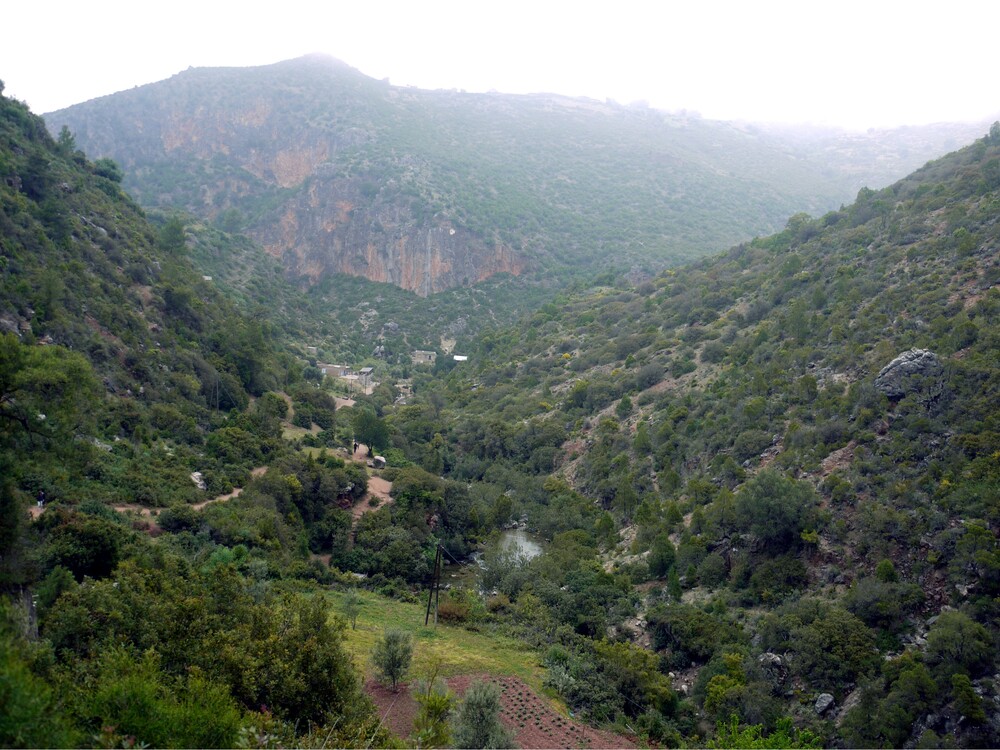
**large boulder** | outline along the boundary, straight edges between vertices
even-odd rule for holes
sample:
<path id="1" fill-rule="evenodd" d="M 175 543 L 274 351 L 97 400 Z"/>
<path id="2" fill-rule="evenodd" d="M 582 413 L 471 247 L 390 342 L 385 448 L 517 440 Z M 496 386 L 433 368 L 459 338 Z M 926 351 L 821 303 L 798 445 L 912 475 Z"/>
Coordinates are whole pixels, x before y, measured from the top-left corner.
<path id="1" fill-rule="evenodd" d="M 879 372 L 874 382 L 875 388 L 891 399 L 900 399 L 913 392 L 921 392 L 932 398 L 940 394 L 943 388 L 942 377 L 944 369 L 937 355 L 928 350 L 914 348 L 897 356 Z"/>
<path id="2" fill-rule="evenodd" d="M 775 689 L 784 684 L 788 676 L 788 668 L 781 656 L 772 652 L 767 652 L 758 656 L 758 662 L 761 668 L 761 672 L 768 680 Z"/>
<path id="3" fill-rule="evenodd" d="M 822 693 L 817 698 L 814 705 L 814 709 L 818 715 L 822 715 L 828 711 L 833 706 L 835 702 L 834 696 L 828 693 Z"/>

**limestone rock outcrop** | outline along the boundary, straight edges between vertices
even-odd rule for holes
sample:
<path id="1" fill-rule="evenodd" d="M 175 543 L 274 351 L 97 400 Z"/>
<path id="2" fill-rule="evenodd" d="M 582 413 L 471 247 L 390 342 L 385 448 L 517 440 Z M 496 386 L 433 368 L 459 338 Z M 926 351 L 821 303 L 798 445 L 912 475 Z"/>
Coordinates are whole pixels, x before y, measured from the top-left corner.
<path id="1" fill-rule="evenodd" d="M 834 696 L 829 693 L 822 693 L 817 698 L 814 705 L 814 710 L 818 715 L 822 715 L 828 711 L 833 706 L 835 702 Z"/>
<path id="2" fill-rule="evenodd" d="M 373 281 L 392 284 L 424 296 L 454 287 L 472 285 L 501 272 L 519 276 L 526 268 L 526 257 L 499 241 L 486 242 L 482 237 L 442 217 L 416 217 L 409 202 L 385 189 L 375 195 L 363 195 L 355 181 L 317 175 L 300 194 L 285 204 L 279 221 L 254 227 L 252 233 L 268 252 L 280 260 L 290 276 L 316 281 L 334 272 L 362 276 Z"/>
<path id="3" fill-rule="evenodd" d="M 943 372 L 943 366 L 935 353 L 928 350 L 914 348 L 902 353 L 881 369 L 874 381 L 875 388 L 892 400 L 901 399 L 911 392 L 924 391 L 930 396 L 939 395 L 943 387 L 941 379 Z"/>

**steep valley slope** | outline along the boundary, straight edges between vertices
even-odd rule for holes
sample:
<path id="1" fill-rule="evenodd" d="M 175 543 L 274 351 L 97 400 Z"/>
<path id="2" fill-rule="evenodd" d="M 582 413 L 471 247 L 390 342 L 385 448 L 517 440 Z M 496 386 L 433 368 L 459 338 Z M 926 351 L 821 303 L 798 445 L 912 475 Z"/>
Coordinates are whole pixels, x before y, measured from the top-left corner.
<path id="1" fill-rule="evenodd" d="M 823 212 L 854 196 L 858 186 L 899 176 L 941 150 L 939 134 L 894 151 L 892 147 L 844 148 L 814 138 L 812 150 L 776 131 L 603 102 L 550 95 L 514 96 L 400 88 L 367 77 L 333 58 L 316 55 L 257 68 L 190 69 L 167 80 L 80 104 L 45 116 L 53 134 L 66 126 L 89 156 L 114 158 L 125 170 L 125 184 L 143 206 L 184 210 L 229 230 L 246 232 L 283 263 L 289 277 L 310 285 L 333 274 L 349 274 L 402 287 L 423 296 L 504 274 L 548 280 L 604 269 L 654 271 L 778 229 L 790 214 Z"/>
<path id="2" fill-rule="evenodd" d="M 990 133 L 881 190 L 862 188 L 854 201 L 813 218 L 790 210 L 778 233 L 745 240 L 718 255 L 657 272 L 580 274 L 517 322 L 466 336 L 467 361 L 429 368 L 389 359 L 375 363 L 382 385 L 340 410 L 306 352 L 296 318 L 321 315 L 316 298 L 295 297 L 275 260 L 221 230 L 268 226 L 290 196 L 308 203 L 314 154 L 244 167 L 226 159 L 224 142 L 197 128 L 175 141 L 213 155 L 192 163 L 231 177 L 217 207 L 196 179 L 160 183 L 166 211 L 144 211 L 122 188 L 141 165 L 88 160 L 68 130 L 55 137 L 22 104 L 0 96 L 0 681 L 10 700 L 0 720 L 0 744 L 42 746 L 393 745 L 363 694 L 360 663 L 394 624 L 417 635 L 419 677 L 435 677 L 437 650 L 451 678 L 487 661 L 507 663 L 473 670 L 522 676 L 533 694 L 508 681 L 506 718 L 526 730 L 570 723 L 536 705 L 543 690 L 579 719 L 661 746 L 987 747 L 1000 745 L 1000 414 L 1000 123 Z M 408 210 L 430 226 L 437 215 L 418 208 L 438 199 L 454 226 L 523 252 L 509 226 L 552 244 L 530 261 L 556 274 L 563 247 L 583 249 L 579 265 L 604 262 L 554 208 L 536 226 L 474 211 L 459 202 L 488 182 L 444 193 L 433 166 L 392 150 L 363 151 L 377 125 L 344 134 L 341 166 L 370 176 L 360 193 L 376 205 L 396 177 L 364 169 L 412 167 Z M 402 353 L 408 341 L 391 326 L 417 295 L 402 289 L 371 295 L 375 282 L 317 275 L 315 291 L 343 295 L 373 333 Z M 441 631 L 423 625 L 437 551 L 460 563 L 481 552 L 473 583 L 440 591 Z M 351 519 L 367 488 L 367 466 L 343 459 L 357 440 L 383 455 L 393 500 Z M 465 314 L 502 280 L 430 294 L 423 315 Z M 372 112 L 391 94 L 415 104 L 429 98 L 348 74 Z M 504 549 L 497 537 L 515 525 L 535 534 L 545 551 L 530 560 Z M 656 234 L 655 217 L 607 227 L 609 241 L 626 229 L 644 242 Z M 320 319 L 307 332 L 336 346 L 346 322 Z M 158 513 L 156 528 L 113 508 L 126 504 Z M 450 130 L 398 128 L 395 142 Z M 246 122 L 267 121 L 247 94 Z M 204 502 L 237 486 L 243 491 L 226 502 Z M 258 305 L 282 294 L 272 318 Z M 168 209 L 179 205 L 200 216 L 189 221 Z M 217 74 L 194 70 L 171 84 Z M 246 297 L 228 300 L 221 279 Z M 325 82 L 331 63 L 311 60 Z"/>

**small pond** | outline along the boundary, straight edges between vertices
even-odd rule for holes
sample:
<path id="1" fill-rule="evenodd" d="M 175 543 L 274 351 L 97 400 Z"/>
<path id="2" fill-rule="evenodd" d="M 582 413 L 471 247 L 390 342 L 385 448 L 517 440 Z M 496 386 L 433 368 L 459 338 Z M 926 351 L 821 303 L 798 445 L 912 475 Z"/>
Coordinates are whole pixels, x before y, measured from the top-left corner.
<path id="1" fill-rule="evenodd" d="M 500 538 L 500 544 L 506 550 L 514 551 L 530 559 L 536 557 L 542 553 L 543 549 L 540 541 L 533 535 L 524 529 L 510 529 L 502 532 Z"/>
<path id="2" fill-rule="evenodd" d="M 477 587 L 480 572 L 484 566 L 482 552 L 476 552 L 471 555 L 468 564 L 458 565 L 448 561 L 444 568 L 442 582 L 447 585 Z M 524 529 L 509 529 L 501 532 L 499 539 L 499 543 L 503 549 L 514 552 L 528 559 L 536 557 L 543 552 L 542 540 Z"/>

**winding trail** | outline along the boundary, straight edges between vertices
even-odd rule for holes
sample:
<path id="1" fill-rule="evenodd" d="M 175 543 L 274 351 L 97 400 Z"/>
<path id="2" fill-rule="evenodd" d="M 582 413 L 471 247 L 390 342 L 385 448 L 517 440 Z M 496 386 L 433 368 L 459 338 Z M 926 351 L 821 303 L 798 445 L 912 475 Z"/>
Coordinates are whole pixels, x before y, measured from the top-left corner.
<path id="1" fill-rule="evenodd" d="M 366 513 L 377 510 L 393 502 L 391 495 L 392 483 L 378 476 L 368 476 L 368 492 L 356 503 L 351 507 L 352 523 L 352 529 L 356 526 L 359 519 Z M 365 444 L 358 444 L 358 448 L 350 458 L 351 461 L 367 466 L 369 450 Z M 377 498 L 377 502 L 371 502 Z"/>
<path id="2" fill-rule="evenodd" d="M 115 511 L 123 513 L 134 512 L 144 518 L 155 518 L 163 508 L 152 508 L 133 503 L 112 505 Z M 195 510 L 200 510 L 212 503 L 228 501 L 240 495 L 244 488 L 236 487 L 231 492 L 206 500 L 188 506 Z M 255 478 L 267 473 L 267 466 L 253 468 L 250 475 Z M 33 506 L 31 509 L 33 518 L 37 518 L 43 510 Z"/>
<path id="3" fill-rule="evenodd" d="M 218 502 L 224 502 L 239 496 L 242 492 L 244 488 L 238 487 L 228 493 L 197 503 L 190 505 L 196 510 L 200 510 L 210 504 Z M 254 478 L 264 475 L 267 471 L 269 467 L 263 466 L 254 468 L 251 472 L 251 476 Z"/>

